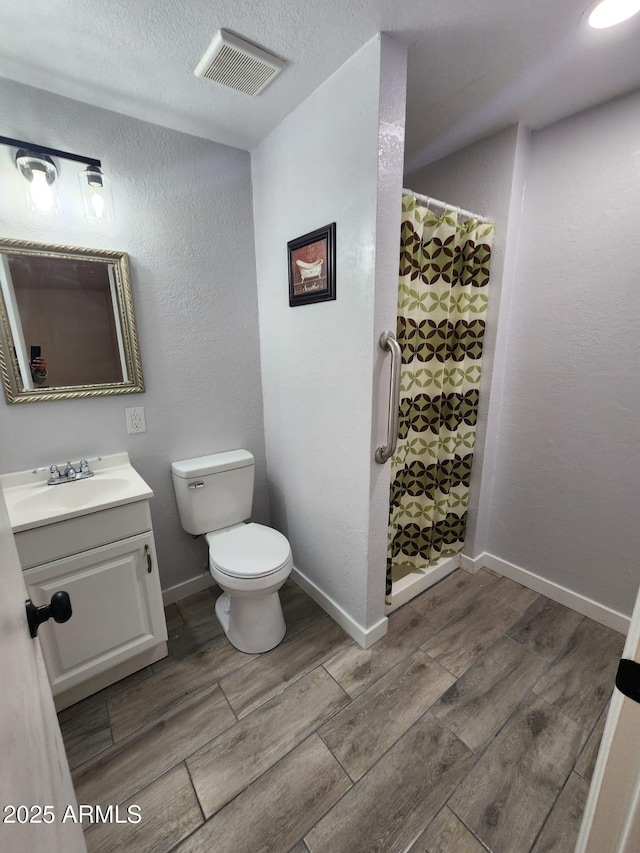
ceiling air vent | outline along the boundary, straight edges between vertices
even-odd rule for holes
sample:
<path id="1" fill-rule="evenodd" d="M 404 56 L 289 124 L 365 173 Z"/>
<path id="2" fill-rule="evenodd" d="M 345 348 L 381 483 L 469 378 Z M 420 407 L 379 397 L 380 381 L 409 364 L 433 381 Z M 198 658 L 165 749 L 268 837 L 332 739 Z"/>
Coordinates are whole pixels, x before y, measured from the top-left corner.
<path id="1" fill-rule="evenodd" d="M 284 61 L 263 49 L 225 30 L 221 29 L 214 37 L 209 47 L 195 69 L 195 75 L 214 81 L 253 96 L 261 92 L 267 85 L 286 65 Z"/>

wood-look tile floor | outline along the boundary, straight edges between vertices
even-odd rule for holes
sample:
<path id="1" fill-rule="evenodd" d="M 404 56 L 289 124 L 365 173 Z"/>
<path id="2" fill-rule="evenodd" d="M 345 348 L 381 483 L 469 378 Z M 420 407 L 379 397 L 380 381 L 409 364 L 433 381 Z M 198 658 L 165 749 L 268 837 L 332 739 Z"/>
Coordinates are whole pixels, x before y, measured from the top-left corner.
<path id="1" fill-rule="evenodd" d="M 572 853 L 575 842 L 624 637 L 508 579 L 483 570 L 474 575 L 459 570 L 390 616 L 388 635 L 368 650 L 362 650 L 300 589 L 289 581 L 280 593 L 288 629 L 284 642 L 269 653 L 250 657 L 235 650 L 223 635 L 214 614 L 215 588 L 166 607 L 170 656 L 59 714 L 79 804 L 119 805 L 121 820 L 131 804 L 141 807 L 142 822 L 96 825 L 85 829 L 88 851 L 201 851 L 205 853 L 342 853 L 409 851 L 413 853 Z"/>

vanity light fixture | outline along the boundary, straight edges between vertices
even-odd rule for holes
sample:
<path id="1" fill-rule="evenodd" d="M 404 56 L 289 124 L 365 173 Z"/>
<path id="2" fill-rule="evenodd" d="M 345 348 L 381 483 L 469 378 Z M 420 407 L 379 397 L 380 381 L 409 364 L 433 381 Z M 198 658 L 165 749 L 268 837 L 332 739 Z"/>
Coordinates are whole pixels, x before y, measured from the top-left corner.
<path id="1" fill-rule="evenodd" d="M 640 0 L 600 0 L 589 8 L 585 14 L 588 16 L 588 22 L 591 27 L 598 29 L 608 28 L 629 19 L 640 11 Z"/>
<path id="2" fill-rule="evenodd" d="M 56 184 L 58 172 L 55 162 L 50 158 L 55 157 L 85 164 L 85 169 L 79 173 L 80 184 L 86 217 L 109 222 L 113 219 L 113 202 L 109 183 L 101 168 L 101 161 L 67 152 L 11 138 L 0 136 L 0 144 L 18 149 L 15 160 L 17 169 L 27 183 L 28 205 L 30 209 L 45 212 L 61 212 Z"/>

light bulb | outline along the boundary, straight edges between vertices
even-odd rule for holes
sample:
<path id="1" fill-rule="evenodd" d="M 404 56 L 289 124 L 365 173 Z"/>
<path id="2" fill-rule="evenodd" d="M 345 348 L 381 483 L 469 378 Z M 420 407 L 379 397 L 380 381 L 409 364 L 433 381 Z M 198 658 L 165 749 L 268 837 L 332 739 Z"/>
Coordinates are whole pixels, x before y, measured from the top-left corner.
<path id="1" fill-rule="evenodd" d="M 92 188 L 90 191 L 90 202 L 94 212 L 95 217 L 99 219 L 104 218 L 105 214 L 105 202 L 101 190 Z"/>
<path id="2" fill-rule="evenodd" d="M 590 26 L 598 29 L 610 27 L 622 22 L 628 19 L 640 11 L 640 0 L 601 0 L 592 10 L 589 15 L 588 20 Z"/>
<path id="3" fill-rule="evenodd" d="M 29 187 L 29 192 L 34 206 L 43 212 L 50 212 L 54 206 L 54 200 L 51 186 L 47 183 L 47 179 L 45 173 L 38 170 L 34 170 L 32 180 Z"/>

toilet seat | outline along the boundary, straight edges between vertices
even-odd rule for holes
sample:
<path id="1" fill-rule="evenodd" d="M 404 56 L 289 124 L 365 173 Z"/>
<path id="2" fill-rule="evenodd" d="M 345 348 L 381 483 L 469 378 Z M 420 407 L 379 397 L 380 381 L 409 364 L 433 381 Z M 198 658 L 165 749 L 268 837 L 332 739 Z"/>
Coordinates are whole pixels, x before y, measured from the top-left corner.
<path id="1" fill-rule="evenodd" d="M 258 578 L 273 574 L 284 568 L 291 559 L 291 551 L 289 543 L 285 536 L 273 529 L 257 523 L 250 523 L 245 525 L 239 525 L 229 529 L 206 534 L 205 538 L 209 547 L 209 555 L 210 565 L 229 577 L 246 578 Z"/>

